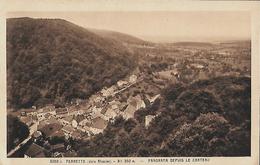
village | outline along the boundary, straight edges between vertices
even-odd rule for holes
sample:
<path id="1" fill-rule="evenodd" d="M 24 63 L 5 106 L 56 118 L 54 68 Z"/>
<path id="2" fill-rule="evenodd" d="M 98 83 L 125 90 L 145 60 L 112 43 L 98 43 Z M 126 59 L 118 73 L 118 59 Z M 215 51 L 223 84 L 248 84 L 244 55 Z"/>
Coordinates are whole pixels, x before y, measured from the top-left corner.
<path id="1" fill-rule="evenodd" d="M 8 155 L 10 156 L 26 144 L 29 144 L 24 154 L 24 157 L 62 157 L 75 156 L 76 153 L 68 141 L 75 140 L 87 140 L 102 132 L 110 121 L 112 124 L 116 116 L 121 116 L 125 119 L 134 118 L 135 112 L 152 104 L 160 97 L 161 90 L 166 86 L 167 82 L 174 84 L 180 82 L 187 83 L 212 76 L 230 74 L 236 75 L 238 73 L 248 74 L 250 72 L 249 68 L 242 67 L 243 62 L 239 65 L 242 69 L 231 68 L 228 71 L 225 64 L 230 59 L 232 60 L 237 52 L 232 52 L 229 50 L 221 49 L 221 51 L 217 49 L 212 49 L 186 48 L 181 51 L 185 51 L 188 57 L 184 58 L 185 53 L 181 53 L 183 56 L 179 59 L 178 55 L 173 58 L 166 55 L 159 57 L 155 57 L 151 54 L 147 55 L 150 61 L 149 65 L 144 64 L 138 70 L 110 87 L 104 87 L 86 100 L 78 99 L 74 99 L 63 107 L 56 107 L 50 104 L 40 108 L 33 106 L 29 109 L 22 109 L 15 113 L 18 118 L 29 127 L 30 133 L 29 137 L 17 145 Z M 148 127 L 153 118 L 158 114 L 145 116 L 145 127 Z M 248 57 L 245 55 L 241 57 Z M 242 62 L 246 61 L 241 59 Z M 166 65 L 164 66 L 166 60 Z"/>
<path id="2" fill-rule="evenodd" d="M 114 85 L 108 88 L 106 87 L 90 97 L 88 100 L 75 99 L 68 105 L 63 108 L 58 108 L 53 105 L 48 105 L 39 109 L 35 106 L 29 109 L 21 109 L 17 117 L 29 127 L 30 133 L 29 137 L 25 140 L 32 140 L 33 142 L 25 153 L 24 157 L 45 157 L 43 152 L 49 151 L 50 156 L 55 157 L 63 157 L 64 153 L 71 152 L 71 146 L 61 143 L 50 145 L 49 142 L 53 139 L 65 139 L 82 140 L 90 138 L 95 135 L 103 132 L 109 122 L 113 122 L 115 117 L 120 115 L 126 119 L 133 118 L 136 110 L 147 107 L 142 97 L 144 96 L 138 95 L 129 97 L 125 102 L 120 102 L 119 95 L 122 92 L 143 80 L 135 75 L 131 75 L 127 80 L 120 80 Z M 160 95 L 158 94 L 152 97 L 146 96 L 151 105 Z M 149 122 L 155 117 L 150 115 L 146 117 L 146 125 L 149 125 Z M 23 141 L 15 150 L 17 150 L 25 144 Z M 14 151 L 9 152 L 14 154 Z"/>

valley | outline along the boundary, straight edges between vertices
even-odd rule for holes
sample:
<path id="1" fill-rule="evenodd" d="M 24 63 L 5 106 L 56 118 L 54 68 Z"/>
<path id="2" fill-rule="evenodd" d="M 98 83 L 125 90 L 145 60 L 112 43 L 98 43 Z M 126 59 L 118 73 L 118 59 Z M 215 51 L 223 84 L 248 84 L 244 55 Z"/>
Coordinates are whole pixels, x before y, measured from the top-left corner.
<path id="1" fill-rule="evenodd" d="M 41 46 L 46 41 L 36 38 L 39 32 L 36 28 L 34 35 L 22 37 L 20 41 L 12 36 L 17 36 L 10 31 L 8 61 L 8 114 L 16 117 L 28 127 L 30 140 L 25 144 L 21 145 L 12 156 L 17 157 L 36 157 L 115 156 L 197 156 L 204 153 L 204 156 L 225 156 L 248 155 L 249 147 L 248 143 L 241 145 L 243 149 L 237 149 L 231 141 L 250 141 L 250 126 L 251 58 L 251 41 L 236 41 L 209 43 L 184 42 L 174 43 L 154 43 L 146 41 L 120 33 L 89 29 L 86 31 L 82 28 L 60 20 L 52 20 L 46 24 L 28 18 L 23 21 L 18 20 L 17 26 L 12 25 L 11 27 L 18 27 L 29 21 L 26 25 L 35 28 L 34 24 L 39 28 L 48 28 L 52 35 L 56 36 L 52 44 Z M 189 151 L 189 146 L 182 138 L 195 143 L 193 129 L 204 132 L 206 127 L 210 127 L 213 135 L 210 139 L 202 140 L 208 148 Z M 220 149 L 215 152 L 210 150 L 211 145 L 228 146 L 232 152 Z M 19 146 L 22 141 L 29 137 L 17 138 L 12 146 Z M 242 139 L 235 139 L 229 134 L 236 130 Z M 60 34 L 56 30 L 62 25 L 67 28 L 58 30 L 68 32 Z M 220 132 L 219 124 L 225 126 L 224 133 Z M 184 145 L 179 147 L 175 140 Z M 32 154 L 34 150 L 40 151 L 35 155 Z M 205 121 L 213 121 L 213 125 Z M 223 90 L 229 91 L 226 95 Z M 109 145 L 113 148 L 108 151 Z M 48 48 L 47 52 L 43 48 Z M 242 109 L 236 111 L 238 107 Z M 64 41 L 55 41 L 59 39 Z"/>

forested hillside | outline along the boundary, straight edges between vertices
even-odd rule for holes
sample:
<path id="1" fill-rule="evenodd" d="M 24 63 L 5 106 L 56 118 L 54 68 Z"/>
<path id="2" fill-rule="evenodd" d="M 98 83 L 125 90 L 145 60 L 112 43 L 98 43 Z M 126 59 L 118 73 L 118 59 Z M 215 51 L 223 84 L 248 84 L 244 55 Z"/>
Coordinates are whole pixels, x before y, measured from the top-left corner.
<path id="1" fill-rule="evenodd" d="M 111 39 L 115 41 L 120 41 L 122 43 L 138 45 L 153 45 L 155 44 L 151 42 L 145 41 L 136 37 L 126 34 L 118 32 L 111 31 L 107 30 L 91 29 L 88 29 L 92 32 L 105 38 L 107 38 Z"/>
<path id="2" fill-rule="evenodd" d="M 61 19 L 42 19 L 20 18 L 7 19 L 7 62 L 8 106 L 14 108 L 26 108 L 34 105 L 41 106 L 50 103 L 64 103 L 74 98 L 86 98 L 104 86 L 109 86 L 125 76 L 135 67 L 135 60 L 123 45 L 116 41 L 108 38 L 102 37 L 83 28 Z"/>
<path id="3" fill-rule="evenodd" d="M 79 156 L 137 156 L 141 156 L 145 157 L 150 156 L 249 156 L 250 152 L 251 108 L 251 80 L 247 77 L 231 77 L 225 76 L 204 80 L 200 80 L 191 84 L 187 85 L 178 84 L 172 85 L 165 89 L 160 99 L 156 100 L 154 104 L 144 109 L 138 110 L 135 114 L 135 118 L 126 120 L 121 117 L 117 117 L 115 121 L 110 123 L 104 132 L 87 141 L 75 143 L 75 148 L 78 152 Z M 145 116 L 150 115 L 157 115 L 151 122 L 147 129 L 145 126 Z"/>

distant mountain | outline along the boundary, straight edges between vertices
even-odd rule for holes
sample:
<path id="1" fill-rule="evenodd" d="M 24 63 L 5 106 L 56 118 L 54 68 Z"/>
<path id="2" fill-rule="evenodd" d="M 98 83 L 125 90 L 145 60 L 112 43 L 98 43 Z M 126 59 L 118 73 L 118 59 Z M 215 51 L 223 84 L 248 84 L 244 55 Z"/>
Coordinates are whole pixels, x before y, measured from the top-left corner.
<path id="1" fill-rule="evenodd" d="M 125 76 L 135 67 L 135 61 L 131 54 L 124 45 L 117 41 L 108 37 L 102 37 L 86 29 L 64 20 L 58 19 L 42 19 L 20 18 L 7 19 L 7 67 L 8 97 L 8 106 L 18 108 L 25 107 L 29 107 L 33 105 L 43 105 L 49 103 L 63 103 L 74 98 L 86 98 L 104 86 L 109 86 Z"/>
<path id="2" fill-rule="evenodd" d="M 198 46 L 200 47 L 203 46 L 213 46 L 213 44 L 212 43 L 204 42 L 174 42 L 176 43 L 172 43 L 172 45 L 177 46 L 196 46 L 194 47 Z"/>
<path id="3" fill-rule="evenodd" d="M 218 44 L 222 45 L 237 46 L 245 46 L 250 47 L 251 43 L 251 40 L 238 40 L 234 41 L 231 41 L 221 42 Z"/>
<path id="4" fill-rule="evenodd" d="M 106 30 L 92 29 L 88 29 L 92 32 L 97 34 L 98 35 L 102 36 L 102 37 L 111 39 L 115 41 L 121 41 L 119 42 L 129 44 L 146 45 L 153 45 L 153 43 L 151 42 L 145 41 L 136 37 L 126 34 L 118 32 Z"/>

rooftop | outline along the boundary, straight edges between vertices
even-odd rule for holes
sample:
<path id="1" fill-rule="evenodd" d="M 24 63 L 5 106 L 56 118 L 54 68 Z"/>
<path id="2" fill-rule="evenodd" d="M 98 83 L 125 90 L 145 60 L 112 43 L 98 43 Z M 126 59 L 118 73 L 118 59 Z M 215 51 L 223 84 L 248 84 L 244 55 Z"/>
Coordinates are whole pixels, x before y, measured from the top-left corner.
<path id="1" fill-rule="evenodd" d="M 30 117 L 21 117 L 20 119 L 23 123 L 27 123 L 32 122 L 32 118 Z"/>
<path id="2" fill-rule="evenodd" d="M 84 115 L 77 115 L 75 118 L 75 119 L 77 122 L 78 123 L 84 120 L 85 119 Z"/>
<path id="3" fill-rule="evenodd" d="M 57 137 L 64 137 L 65 136 L 62 130 L 60 130 L 52 134 L 53 138 L 54 136 Z"/>
<path id="4" fill-rule="evenodd" d="M 62 119 L 68 122 L 72 122 L 73 118 L 73 116 L 72 115 L 68 116 Z"/>
<path id="5" fill-rule="evenodd" d="M 62 130 L 64 130 L 66 132 L 73 132 L 74 130 L 74 128 L 72 126 L 68 125 L 62 128 Z"/>
<path id="6" fill-rule="evenodd" d="M 30 157 L 45 157 L 44 150 L 46 150 L 42 147 L 34 143 L 32 143 L 30 147 L 28 149 L 25 154 L 26 155 Z"/>
<path id="7" fill-rule="evenodd" d="M 81 132 L 76 130 L 77 131 L 73 131 L 72 136 L 72 137 L 76 138 L 80 138 L 81 136 Z"/>
<path id="8" fill-rule="evenodd" d="M 35 131 L 37 132 L 34 132 L 32 136 L 35 138 L 37 138 L 41 136 L 43 134 L 39 131 Z"/>
<path id="9" fill-rule="evenodd" d="M 55 118 L 51 116 L 50 119 L 46 120 L 46 122 L 48 122 L 50 124 L 54 124 L 55 123 L 59 124 L 59 121 Z"/>
<path id="10" fill-rule="evenodd" d="M 68 113 L 68 109 L 64 108 L 58 108 L 60 109 L 56 109 L 56 114 L 60 115 L 58 114 L 64 114 Z"/>
<path id="11" fill-rule="evenodd" d="M 64 149 L 65 149 L 65 147 L 63 143 L 58 143 L 60 144 L 51 145 L 51 150 Z"/>
<path id="12" fill-rule="evenodd" d="M 31 112 L 35 112 L 36 110 L 32 108 L 28 108 L 30 109 L 22 109 L 19 111 L 29 113 Z"/>
<path id="13" fill-rule="evenodd" d="M 92 127 L 100 129 L 104 129 L 107 125 L 108 122 L 100 117 L 97 117 L 93 119 L 92 123 Z"/>
<path id="14" fill-rule="evenodd" d="M 47 137 L 53 136 L 51 135 L 58 131 L 62 128 L 62 125 L 57 123 L 51 123 L 53 124 L 49 124 L 40 129 L 41 132 Z"/>

